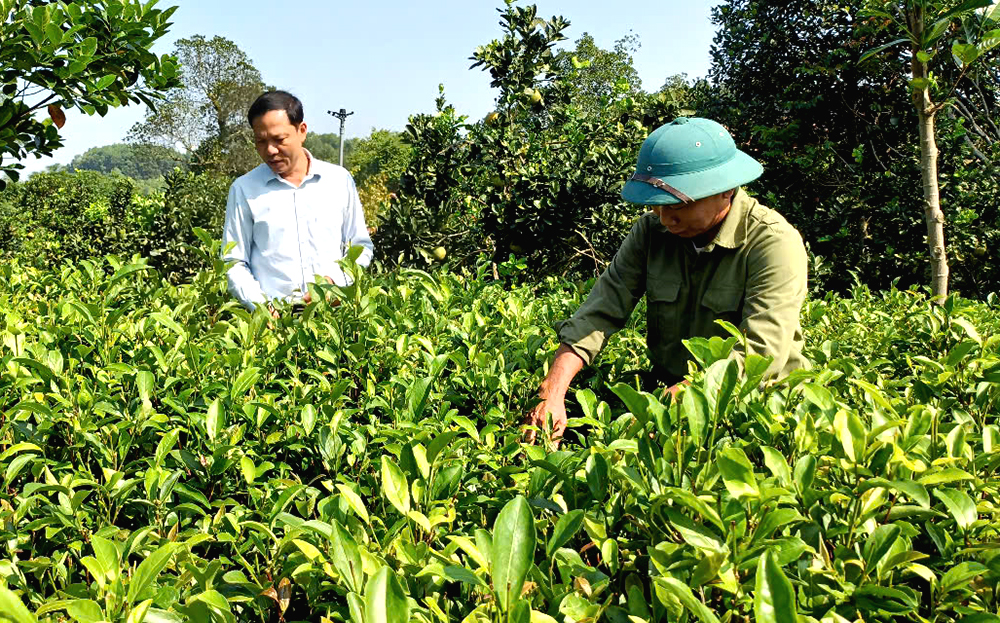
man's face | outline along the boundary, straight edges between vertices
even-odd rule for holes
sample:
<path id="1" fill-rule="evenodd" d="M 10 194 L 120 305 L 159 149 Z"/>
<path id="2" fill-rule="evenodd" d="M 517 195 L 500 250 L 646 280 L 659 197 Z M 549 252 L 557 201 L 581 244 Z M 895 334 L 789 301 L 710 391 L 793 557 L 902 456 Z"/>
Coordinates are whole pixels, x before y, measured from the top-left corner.
<path id="1" fill-rule="evenodd" d="M 694 238 L 709 231 L 724 220 L 730 208 L 733 191 L 726 192 L 700 199 L 688 204 L 660 205 L 650 206 L 653 212 L 659 217 L 661 224 L 673 234 L 683 238 Z"/>
<path id="2" fill-rule="evenodd" d="M 291 123 L 286 112 L 282 110 L 271 110 L 253 120 L 252 127 L 254 132 L 256 149 L 261 158 L 277 176 L 285 177 L 292 173 L 295 167 L 305 156 L 303 145 L 306 135 L 306 126 L 304 122 L 297 126 Z"/>

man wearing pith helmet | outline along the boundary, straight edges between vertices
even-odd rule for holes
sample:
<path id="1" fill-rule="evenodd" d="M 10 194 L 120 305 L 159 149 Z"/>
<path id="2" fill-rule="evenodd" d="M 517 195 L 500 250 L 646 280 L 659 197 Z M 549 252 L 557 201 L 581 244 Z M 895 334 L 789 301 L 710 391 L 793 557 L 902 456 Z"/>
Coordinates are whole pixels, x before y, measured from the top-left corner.
<path id="1" fill-rule="evenodd" d="M 691 337 L 729 336 L 715 321 L 721 318 L 741 328 L 751 352 L 774 358 L 767 375 L 779 377 L 807 364 L 801 353 L 803 339 L 799 316 L 807 289 L 807 255 L 800 235 L 782 216 L 749 196 L 741 187 L 758 178 L 764 170 L 756 160 L 738 149 L 724 126 L 703 118 L 679 118 L 655 130 L 642 144 L 635 173 L 627 182 L 621 194 L 626 201 L 651 208 L 636 223 L 583 305 L 571 318 L 556 325 L 561 344 L 539 394 L 542 400 L 528 417 L 528 424 L 544 429 L 547 414 L 551 414 L 553 439 L 561 436 L 566 426 L 565 395 L 575 374 L 597 357 L 611 335 L 623 327 L 641 296 L 647 297 L 647 343 L 654 378 L 675 395 L 686 371 L 690 355 L 681 341 Z M 735 353 L 741 363 L 746 353 Z"/>

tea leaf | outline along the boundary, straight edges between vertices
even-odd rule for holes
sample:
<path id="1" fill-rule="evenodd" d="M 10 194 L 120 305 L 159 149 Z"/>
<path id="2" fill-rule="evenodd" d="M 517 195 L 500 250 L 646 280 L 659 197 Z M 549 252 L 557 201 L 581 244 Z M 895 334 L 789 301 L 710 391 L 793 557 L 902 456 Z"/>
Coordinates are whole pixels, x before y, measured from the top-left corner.
<path id="1" fill-rule="evenodd" d="M 797 616 L 795 604 L 795 593 L 791 583 L 774 560 L 770 551 L 766 551 L 759 559 L 756 575 L 754 601 L 754 612 L 757 622 L 764 623 L 783 623 L 797 620 Z"/>
<path id="2" fill-rule="evenodd" d="M 862 422 L 855 413 L 843 410 L 839 410 L 834 418 L 834 429 L 838 436 L 845 454 L 850 461 L 856 463 L 863 460 L 867 446 L 867 433 Z"/>
<path id="3" fill-rule="evenodd" d="M 152 584 L 169 562 L 175 550 L 175 544 L 167 543 L 158 548 L 141 562 L 129 582 L 126 604 L 132 605 L 143 592 Z"/>
<path id="4" fill-rule="evenodd" d="M 460 536 L 448 536 L 449 540 L 454 543 L 482 568 L 489 569 L 489 557 L 491 553 L 483 553 L 468 537 Z"/>
<path id="5" fill-rule="evenodd" d="M 707 606 L 701 601 L 697 599 L 691 590 L 687 585 L 672 577 L 654 577 L 653 579 L 656 584 L 664 588 L 677 598 L 685 608 L 695 616 L 700 621 L 704 623 L 719 623 L 719 620 Z"/>
<path id="6" fill-rule="evenodd" d="M 934 496 L 943 502 L 962 530 L 967 530 L 978 520 L 978 513 L 975 502 L 965 492 L 955 489 L 938 489 L 934 491 Z"/>
<path id="7" fill-rule="evenodd" d="M 311 435 L 314 429 L 316 422 L 316 408 L 312 405 L 307 405 L 300 411 L 300 422 L 307 435 Z"/>
<path id="8" fill-rule="evenodd" d="M 361 591 L 363 581 L 363 569 L 358 545 L 350 533 L 335 520 L 332 524 L 333 530 L 330 538 L 331 546 L 331 559 L 339 575 L 344 579 L 351 591 Z"/>
<path id="9" fill-rule="evenodd" d="M 220 429 L 225 426 L 225 413 L 220 399 L 216 398 L 210 406 L 206 418 L 206 432 L 209 440 L 214 441 L 218 435 Z"/>
<path id="10" fill-rule="evenodd" d="M 400 469 L 392 460 L 383 455 L 381 463 L 381 472 L 383 491 L 386 498 L 396 509 L 401 514 L 405 516 L 410 511 L 410 501 L 409 486 L 404 474 Z"/>
<path id="11" fill-rule="evenodd" d="M 866 541 L 864 547 L 865 569 L 866 574 L 870 573 L 874 569 L 876 565 L 889 551 L 898 539 L 901 532 L 900 528 L 895 525 L 884 525 L 876 528 Z"/>
<path id="12" fill-rule="evenodd" d="M 712 532 L 708 526 L 696 523 L 686 516 L 670 508 L 665 508 L 664 510 L 672 526 L 688 544 L 709 554 L 728 553 L 729 548 L 720 536 Z"/>
<path id="13" fill-rule="evenodd" d="M 365 605 L 363 600 L 359 594 L 355 592 L 352 592 L 347 595 L 347 600 L 351 618 L 354 623 L 366 623 L 366 620 L 364 612 Z"/>
<path id="14" fill-rule="evenodd" d="M 737 448 L 728 448 L 717 454 L 717 463 L 726 487 L 732 496 L 739 499 L 746 498 L 757 498 L 760 494 L 752 467 L 743 451 Z"/>
<path id="15" fill-rule="evenodd" d="M 923 476 L 918 481 L 919 484 L 927 486 L 930 485 L 947 484 L 960 481 L 975 479 L 972 475 L 965 471 L 957 468 L 945 468 L 943 470 Z"/>
<path id="16" fill-rule="evenodd" d="M 97 602 L 90 600 L 79 599 L 71 601 L 66 609 L 67 613 L 76 621 L 80 623 L 97 623 L 105 619 L 103 611 Z"/>
<path id="17" fill-rule="evenodd" d="M 344 497 L 350 507 L 366 524 L 370 523 L 369 514 L 360 496 L 346 485 L 338 483 L 337 488 Z"/>
<path id="18" fill-rule="evenodd" d="M 666 498 L 671 500 L 688 508 L 696 514 L 696 518 L 709 521 L 721 531 L 726 531 L 718 512 L 707 503 L 690 492 L 685 490 L 673 487 L 664 487 L 662 495 Z"/>
<path id="19" fill-rule="evenodd" d="M 365 605 L 364 612 L 366 623 L 409 623 L 409 603 L 396 575 L 387 567 L 381 567 L 368 581 L 365 588 L 364 601 Z"/>
<path id="20" fill-rule="evenodd" d="M 431 377 L 416 379 L 409 387 L 406 394 L 407 403 L 407 419 L 414 422 L 419 421 L 422 417 L 424 412 L 434 379 Z"/>
<path id="21" fill-rule="evenodd" d="M 475 586 L 479 586 L 485 588 L 489 588 L 489 586 L 484 580 L 474 573 L 463 567 L 449 566 L 444 568 L 445 577 L 453 581 L 458 581 Z"/>
<path id="22" fill-rule="evenodd" d="M 0 612 L 3 612 L 4 616 L 11 618 L 16 623 L 37 623 L 35 616 L 26 608 L 21 600 L 10 590 L 0 585 Z"/>
<path id="23" fill-rule="evenodd" d="M 791 471 L 784 456 L 774 448 L 763 446 L 761 449 L 765 458 L 765 464 L 772 473 L 778 480 L 781 485 L 787 487 L 792 485 L 792 480 Z"/>
<path id="24" fill-rule="evenodd" d="M 253 484 L 256 477 L 256 467 L 252 459 L 244 455 L 240 460 L 241 471 L 247 484 Z"/>
<path id="25" fill-rule="evenodd" d="M 230 392 L 231 399 L 236 400 L 243 397 L 246 393 L 250 391 L 260 378 L 261 374 L 261 368 L 251 366 L 241 372 L 234 382 Z"/>
<path id="26" fill-rule="evenodd" d="M 162 436 L 160 441 L 157 446 L 154 456 L 153 466 L 159 468 L 162 464 L 167 454 L 172 450 L 178 439 L 181 431 L 175 428 Z"/>
<path id="27" fill-rule="evenodd" d="M 293 539 L 292 543 L 297 546 L 310 561 L 311 562 L 318 561 L 325 561 L 326 559 L 322 552 L 311 543 L 308 542 L 301 539 Z"/>
<path id="28" fill-rule="evenodd" d="M 987 567 L 979 563 L 973 562 L 962 562 L 952 568 L 941 577 L 940 582 L 940 593 L 945 594 L 963 587 L 976 577 L 988 571 Z"/>
<path id="29" fill-rule="evenodd" d="M 889 481 L 882 478 L 872 478 L 864 482 L 859 488 L 859 492 L 862 493 L 872 487 L 882 487 L 902 493 L 921 506 L 925 508 L 930 508 L 930 497 L 925 487 L 921 484 L 908 480 L 903 480 Z"/>
<path id="30" fill-rule="evenodd" d="M 644 392 L 639 392 L 626 383 L 618 383 L 610 388 L 623 402 L 630 413 L 644 426 L 648 421 L 650 416 L 649 412 L 651 404 L 656 399 L 649 394 Z"/>
<path id="31" fill-rule="evenodd" d="M 705 432 L 709 424 L 710 417 L 708 401 L 702 389 L 695 386 L 685 388 L 681 404 L 681 418 L 687 420 L 692 442 L 698 447 L 704 442 Z"/>
<path id="32" fill-rule="evenodd" d="M 494 588 L 497 594 L 498 605 L 502 611 L 507 611 L 520 596 L 524 581 L 532 564 L 535 546 L 535 536 L 534 519 L 527 501 L 523 496 L 518 496 L 506 504 L 498 516 L 494 527 L 492 561 L 491 569 Z"/>
<path id="33" fill-rule="evenodd" d="M 565 545 L 579 530 L 583 524 L 584 512 L 582 509 L 577 509 L 561 516 L 555 526 L 546 548 L 546 554 L 551 558 L 557 550 Z"/>
<path id="34" fill-rule="evenodd" d="M 146 621 L 153 623 L 152 618 L 148 619 L 146 618 L 154 601 L 153 599 L 147 599 L 131 609 L 126 620 L 126 623 L 143 623 Z"/>

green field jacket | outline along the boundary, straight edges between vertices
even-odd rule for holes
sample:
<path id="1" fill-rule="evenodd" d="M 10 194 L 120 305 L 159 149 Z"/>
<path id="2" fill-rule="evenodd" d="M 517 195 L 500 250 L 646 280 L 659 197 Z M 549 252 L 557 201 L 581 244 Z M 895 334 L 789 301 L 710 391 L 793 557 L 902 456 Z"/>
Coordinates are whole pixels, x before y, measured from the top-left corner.
<path id="1" fill-rule="evenodd" d="M 623 327 L 641 296 L 647 296 L 647 343 L 651 362 L 659 377 L 679 379 L 685 375 L 690 354 L 681 341 L 694 336 L 729 336 L 714 320 L 723 319 L 739 327 L 746 336 L 750 352 L 775 358 L 767 375 L 784 376 L 795 369 L 809 366 L 801 353 L 803 340 L 799 314 L 807 292 L 807 256 L 801 236 L 781 215 L 757 202 L 740 189 L 733 199 L 732 206 L 714 240 L 699 253 L 690 241 L 671 234 L 651 211 L 638 219 L 606 271 L 600 276 L 586 301 L 571 318 L 555 325 L 561 342 L 569 346 L 588 364 L 593 362 L 612 334 Z M 742 365 L 743 352 L 736 353 Z"/>

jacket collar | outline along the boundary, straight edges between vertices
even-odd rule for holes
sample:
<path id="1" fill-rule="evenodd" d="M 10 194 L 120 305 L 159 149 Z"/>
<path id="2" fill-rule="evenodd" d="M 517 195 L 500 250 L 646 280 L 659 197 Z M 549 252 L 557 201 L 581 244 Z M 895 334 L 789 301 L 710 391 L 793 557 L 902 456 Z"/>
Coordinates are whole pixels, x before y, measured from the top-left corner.
<path id="1" fill-rule="evenodd" d="M 742 188 L 738 188 L 732 200 L 730 210 L 713 240 L 706 248 L 707 252 L 711 250 L 717 245 L 729 249 L 737 249 L 745 243 L 747 236 L 747 221 L 751 208 L 755 202 Z"/>
<path id="2" fill-rule="evenodd" d="M 725 218 L 719 230 L 713 239 L 703 250 L 712 251 L 717 245 L 729 249 L 735 249 L 741 247 L 747 239 L 747 223 L 750 211 L 757 202 L 748 195 L 742 188 L 738 188 L 732 200 L 729 212 Z M 654 215 L 656 230 L 666 233 L 670 233 Z"/>

